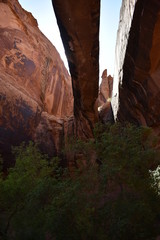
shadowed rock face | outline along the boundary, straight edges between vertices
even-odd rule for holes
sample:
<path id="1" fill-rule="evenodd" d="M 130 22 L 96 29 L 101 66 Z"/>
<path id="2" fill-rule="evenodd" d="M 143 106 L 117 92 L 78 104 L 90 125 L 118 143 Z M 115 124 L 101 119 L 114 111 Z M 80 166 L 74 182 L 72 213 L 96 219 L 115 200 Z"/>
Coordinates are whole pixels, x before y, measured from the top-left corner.
<path id="1" fill-rule="evenodd" d="M 62 139 L 63 129 L 63 121 L 60 119 L 67 116 L 70 117 L 73 113 L 73 99 L 71 81 L 70 77 L 58 53 L 54 47 L 44 35 L 38 29 L 36 20 L 27 12 L 22 9 L 17 0 L 9 0 L 7 1 L 0 1 L 0 152 L 7 157 L 12 145 L 17 145 L 24 141 L 33 140 L 39 143 L 44 150 L 50 155 L 55 155 L 59 149 Z"/>
<path id="2" fill-rule="evenodd" d="M 83 137 L 88 137 L 92 135 L 92 129 L 93 125 L 97 120 L 97 108 L 95 108 L 95 103 L 98 96 L 98 89 L 99 67 L 99 28 L 100 6 L 100 0 L 77 0 L 79 1 L 71 0 L 52 0 L 53 5 L 60 31 L 65 50 L 69 65 L 72 80 L 74 100 L 74 104 L 75 126 L 76 135 Z"/>
<path id="3" fill-rule="evenodd" d="M 160 0 L 141 0 L 133 1 L 123 0 L 121 10 L 119 28 L 117 37 L 116 56 L 116 70 L 114 76 L 113 101 L 112 102 L 115 118 L 121 121 L 129 121 L 137 124 L 150 126 L 158 133 L 160 133 L 160 92 Z"/>

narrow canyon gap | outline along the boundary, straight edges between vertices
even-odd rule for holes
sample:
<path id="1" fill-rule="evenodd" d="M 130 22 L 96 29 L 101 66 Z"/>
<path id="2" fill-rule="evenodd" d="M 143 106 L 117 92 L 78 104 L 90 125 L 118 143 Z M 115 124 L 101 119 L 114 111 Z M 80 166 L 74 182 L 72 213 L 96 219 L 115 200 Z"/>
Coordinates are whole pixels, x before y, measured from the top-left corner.
<path id="1" fill-rule="evenodd" d="M 62 0 L 52 0 L 52 2 L 64 47 L 67 58 L 72 79 L 72 83 L 74 99 L 75 132 L 76 136 L 87 137 L 87 138 L 92 136 L 92 129 L 95 123 L 98 119 L 97 112 L 96 100 L 98 96 L 99 68 L 99 34 L 100 4 L 100 0 L 78 0 L 80 1 L 70 0 L 66 1 Z"/>

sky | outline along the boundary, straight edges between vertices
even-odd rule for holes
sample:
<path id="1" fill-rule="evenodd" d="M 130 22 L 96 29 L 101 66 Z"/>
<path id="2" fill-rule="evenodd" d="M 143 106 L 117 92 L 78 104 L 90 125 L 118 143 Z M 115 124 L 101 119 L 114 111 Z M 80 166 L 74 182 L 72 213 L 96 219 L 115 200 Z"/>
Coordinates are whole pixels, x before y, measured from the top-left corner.
<path id="1" fill-rule="evenodd" d="M 119 16 L 120 8 L 122 0 L 101 0 L 101 7 L 100 30 L 100 38 L 99 36 L 100 42 L 100 77 L 101 77 L 103 70 L 107 68 L 108 74 L 113 76 L 114 72 L 114 62 L 115 50 L 116 38 L 119 20 Z M 51 0 L 19 0 L 22 7 L 33 14 L 33 16 L 37 19 L 38 23 L 40 29 L 44 34 L 53 44 L 56 48 L 59 53 L 60 53 L 61 57 L 65 65 L 68 69 L 68 65 L 65 54 L 59 31 L 54 13 Z"/>

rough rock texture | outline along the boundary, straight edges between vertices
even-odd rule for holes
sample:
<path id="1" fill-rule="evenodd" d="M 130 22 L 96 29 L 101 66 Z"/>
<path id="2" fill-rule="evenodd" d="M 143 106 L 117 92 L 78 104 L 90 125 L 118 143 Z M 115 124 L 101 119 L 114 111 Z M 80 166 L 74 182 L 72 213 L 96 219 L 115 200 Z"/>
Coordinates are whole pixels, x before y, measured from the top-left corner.
<path id="1" fill-rule="evenodd" d="M 72 79 L 74 102 L 75 130 L 77 136 L 91 137 L 92 133 L 92 129 L 93 125 L 97 120 L 97 107 L 95 107 L 96 100 L 98 96 L 98 89 L 99 67 L 99 28 L 100 6 L 100 0 L 77 0 L 79 1 L 71 0 L 52 0 L 53 5 L 55 12 L 66 54 L 68 61 Z"/>
<path id="2" fill-rule="evenodd" d="M 125 0 L 122 0 L 122 6 L 121 6 L 119 22 L 119 27 L 117 33 L 117 38 L 115 52 L 115 64 L 114 69 L 115 67 L 114 76 L 113 88 L 112 97 L 112 104 L 114 116 L 115 119 L 117 119 L 117 114 L 119 107 L 119 90 L 122 84 L 123 74 L 123 66 L 126 53 L 126 50 L 130 33 L 131 26 L 136 2 L 137 2 L 137 0 L 133 0 L 129 1 Z"/>
<path id="3" fill-rule="evenodd" d="M 141 0 L 133 1 L 123 0 L 120 16 L 119 31 L 118 29 L 116 52 L 116 68 L 114 77 L 113 98 L 112 104 L 114 111 L 114 117 L 121 121 L 126 120 L 137 124 L 150 126 L 160 135 L 160 107 L 159 109 L 160 101 L 160 0 Z"/>
<path id="4" fill-rule="evenodd" d="M 113 122 L 113 114 L 111 105 L 111 101 L 113 85 L 113 79 L 111 75 L 107 76 L 107 69 L 105 69 L 102 74 L 102 80 L 99 89 L 98 102 L 97 100 L 98 106 L 99 119 L 104 123 L 109 122 Z"/>
<path id="5" fill-rule="evenodd" d="M 60 141 L 59 135 L 63 134 L 63 122 L 61 118 L 73 115 L 73 97 L 70 77 L 58 53 L 54 47 L 44 35 L 40 31 L 37 26 L 37 22 L 30 13 L 23 10 L 17 0 L 1 1 L 0 2 L 0 150 L 7 158 L 11 145 L 16 145 L 22 143 L 20 141 L 37 140 L 48 154 L 54 155 L 58 151 L 60 144 L 58 141 Z"/>
<path id="6" fill-rule="evenodd" d="M 110 101 L 112 96 L 113 83 L 113 79 L 111 75 L 107 76 L 107 70 L 106 68 L 103 72 L 101 77 L 102 79 L 99 89 L 98 103 L 98 107 L 102 106 L 102 105 L 108 101 Z"/>

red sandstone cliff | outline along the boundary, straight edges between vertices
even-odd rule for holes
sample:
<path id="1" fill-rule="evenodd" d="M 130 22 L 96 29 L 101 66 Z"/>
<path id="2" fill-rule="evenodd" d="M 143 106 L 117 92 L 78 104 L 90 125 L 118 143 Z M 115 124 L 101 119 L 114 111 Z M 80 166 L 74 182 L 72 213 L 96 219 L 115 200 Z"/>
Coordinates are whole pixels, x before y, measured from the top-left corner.
<path id="1" fill-rule="evenodd" d="M 113 121 L 113 117 L 111 105 L 112 92 L 113 86 L 113 78 L 109 75 L 108 77 L 107 74 L 107 69 L 105 69 L 102 74 L 102 80 L 99 88 L 98 103 L 98 107 L 99 117 L 101 121 L 105 123 L 108 122 Z"/>
<path id="2" fill-rule="evenodd" d="M 100 0 L 66 0 L 68 1 L 60 0 L 52 0 L 53 5 L 65 50 L 68 61 L 72 79 L 73 90 L 74 100 L 74 113 L 75 119 L 74 124 L 75 134 L 78 136 L 87 138 L 92 136 L 92 130 L 94 123 L 98 120 L 97 113 L 97 106 L 95 106 L 96 100 L 98 96 L 99 63 L 99 29 L 100 7 Z"/>
<path id="3" fill-rule="evenodd" d="M 48 153 L 52 155 L 57 151 L 59 143 L 58 144 L 59 139 L 58 135 L 62 135 L 63 129 L 63 121 L 59 118 L 70 117 L 73 113 L 73 99 L 71 81 L 70 77 L 58 53 L 55 48 L 45 36 L 39 31 L 36 21 L 31 14 L 22 9 L 17 0 L 0 1 L 0 2 L 0 149 L 3 154 L 7 154 L 9 152 L 11 145 L 19 144 L 22 140 L 37 140 L 44 149 L 46 148 Z"/>
<path id="4" fill-rule="evenodd" d="M 108 101 L 110 101 L 112 96 L 113 82 L 113 77 L 112 79 L 111 75 L 108 75 L 107 77 L 107 70 L 106 68 L 103 72 L 101 77 L 102 79 L 99 90 L 98 103 L 98 107 L 102 106 L 102 105 Z"/>
<path id="5" fill-rule="evenodd" d="M 159 106 L 160 100 L 160 1 L 158 0 L 147 1 L 141 0 L 123 0 L 121 9 L 119 27 L 117 37 L 115 65 L 113 96 L 112 104 L 115 117 L 120 121 L 127 121 L 142 125 L 148 126 L 153 128 L 157 134 L 160 134 L 160 110 Z"/>

